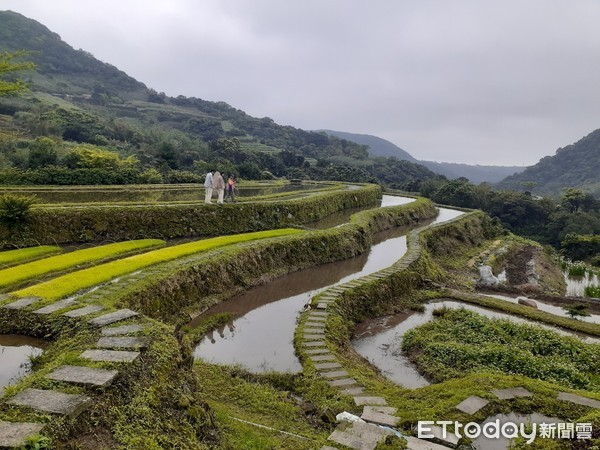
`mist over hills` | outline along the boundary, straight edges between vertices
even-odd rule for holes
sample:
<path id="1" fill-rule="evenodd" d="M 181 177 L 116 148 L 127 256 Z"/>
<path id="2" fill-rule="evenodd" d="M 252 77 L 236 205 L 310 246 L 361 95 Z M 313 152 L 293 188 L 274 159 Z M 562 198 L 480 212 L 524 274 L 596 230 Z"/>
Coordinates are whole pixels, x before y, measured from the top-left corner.
<path id="1" fill-rule="evenodd" d="M 526 167 L 518 166 L 503 166 L 475 165 L 419 160 L 415 158 L 407 152 L 394 144 L 382 138 L 370 135 L 328 130 L 322 130 L 329 134 L 361 144 L 369 146 L 369 155 L 374 157 L 378 156 L 389 157 L 394 157 L 423 165 L 432 171 L 452 179 L 464 177 L 476 184 L 483 182 L 488 182 L 493 183 L 498 182 L 510 175 L 523 171 Z"/>

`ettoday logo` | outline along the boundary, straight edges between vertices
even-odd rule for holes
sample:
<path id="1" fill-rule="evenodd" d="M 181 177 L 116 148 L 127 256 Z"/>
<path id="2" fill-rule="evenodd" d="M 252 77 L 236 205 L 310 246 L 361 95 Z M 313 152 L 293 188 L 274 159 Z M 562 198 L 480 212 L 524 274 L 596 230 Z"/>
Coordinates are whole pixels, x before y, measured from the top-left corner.
<path id="1" fill-rule="evenodd" d="M 592 423 L 533 423 L 529 424 L 509 422 L 502 423 L 497 419 L 482 425 L 474 422 L 470 422 L 464 425 L 460 422 L 452 421 L 419 421 L 417 427 L 418 439 L 432 439 L 436 437 L 433 432 L 433 426 L 441 427 L 441 439 L 446 439 L 449 432 L 449 426 L 453 426 L 455 435 L 459 438 L 466 437 L 470 439 L 476 439 L 482 436 L 491 439 L 498 439 L 502 437 L 507 439 L 524 438 L 527 444 L 531 444 L 536 438 L 557 439 L 568 439 L 589 440 L 592 436 Z"/>

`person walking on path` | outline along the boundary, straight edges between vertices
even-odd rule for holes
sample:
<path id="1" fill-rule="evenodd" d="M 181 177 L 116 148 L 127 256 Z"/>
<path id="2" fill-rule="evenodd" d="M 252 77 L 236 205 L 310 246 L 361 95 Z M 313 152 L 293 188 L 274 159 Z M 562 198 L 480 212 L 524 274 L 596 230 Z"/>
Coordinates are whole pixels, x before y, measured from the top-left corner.
<path id="1" fill-rule="evenodd" d="M 204 181 L 205 193 L 205 203 L 209 204 L 211 203 L 213 186 L 213 170 L 211 170 L 206 174 L 205 183 Z"/>
<path id="2" fill-rule="evenodd" d="M 225 199 L 226 201 L 229 197 L 234 202 L 236 201 L 234 193 L 236 188 L 235 187 L 235 183 L 233 174 L 232 176 L 231 174 L 227 182 L 226 191 L 226 195 Z"/>
<path id="3" fill-rule="evenodd" d="M 224 202 L 224 198 L 225 182 L 222 176 L 219 171 L 216 171 L 213 176 L 213 184 L 212 182 L 213 189 L 216 189 L 218 198 L 217 201 L 218 204 L 222 204 Z"/>

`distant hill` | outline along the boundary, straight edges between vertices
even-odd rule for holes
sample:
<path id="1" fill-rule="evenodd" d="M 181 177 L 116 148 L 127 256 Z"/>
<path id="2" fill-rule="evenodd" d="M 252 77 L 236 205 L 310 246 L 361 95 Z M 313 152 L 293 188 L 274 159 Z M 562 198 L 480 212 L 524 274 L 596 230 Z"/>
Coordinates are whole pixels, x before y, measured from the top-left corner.
<path id="1" fill-rule="evenodd" d="M 36 65 L 36 70 L 18 75 L 30 83 L 30 90 L 22 95 L 0 98 L 0 181 L 4 170 L 4 183 L 16 183 L 23 179 L 19 173 L 30 173 L 26 179 L 47 180 L 51 185 L 76 163 L 67 157 L 76 145 L 91 145 L 139 161 L 136 171 L 157 170 L 166 182 L 190 182 L 215 165 L 247 179 L 282 177 L 321 179 L 361 182 L 378 182 L 398 189 L 419 190 L 420 182 L 438 176 L 423 166 L 409 161 L 368 158 L 367 146 L 321 132 L 309 131 L 277 124 L 270 117 L 256 118 L 225 103 L 184 96 L 171 97 L 155 91 L 113 66 L 98 60 L 85 50 L 77 50 L 61 40 L 60 36 L 36 21 L 11 11 L 0 11 L 0 51 L 30 51 L 29 57 Z M 41 148 L 36 138 L 50 137 L 52 142 L 46 141 L 47 148 Z M 32 173 L 49 167 L 59 167 L 54 172 Z"/>
<path id="2" fill-rule="evenodd" d="M 413 156 L 391 142 L 379 137 L 371 135 L 329 130 L 319 130 L 331 135 L 350 141 L 369 146 L 369 155 L 375 157 L 395 157 L 401 160 L 409 161 L 415 163 L 420 163 Z"/>
<path id="3" fill-rule="evenodd" d="M 136 98 L 141 99 L 147 97 L 148 90 L 146 86 L 109 64 L 101 62 L 84 50 L 76 50 L 62 40 L 58 34 L 51 32 L 48 28 L 36 21 L 11 11 L 0 11 L 0 51 L 11 51 L 26 50 L 31 52 L 30 59 L 37 65 L 37 70 L 28 77 L 35 85 L 37 90 L 50 93 L 77 95 L 90 95 L 95 92 L 114 94 L 118 93 L 122 97 L 130 99 Z"/>
<path id="4" fill-rule="evenodd" d="M 525 171 L 508 177 L 496 185 L 499 188 L 521 190 L 528 190 L 533 193 L 558 196 L 567 187 L 579 188 L 596 196 L 600 197 L 600 129 L 598 129 L 573 144 L 558 149 L 554 155 L 544 157 L 535 165 L 528 167 Z"/>
<path id="5" fill-rule="evenodd" d="M 464 177 L 476 184 L 483 182 L 488 182 L 493 183 L 501 181 L 506 177 L 513 174 L 524 170 L 524 167 L 518 166 L 502 166 L 474 165 L 417 160 L 407 152 L 391 142 L 376 136 L 328 130 L 322 131 L 334 136 L 368 146 L 369 155 L 373 157 L 381 156 L 386 157 L 395 157 L 399 159 L 404 160 L 423 165 L 432 171 L 452 179 Z"/>

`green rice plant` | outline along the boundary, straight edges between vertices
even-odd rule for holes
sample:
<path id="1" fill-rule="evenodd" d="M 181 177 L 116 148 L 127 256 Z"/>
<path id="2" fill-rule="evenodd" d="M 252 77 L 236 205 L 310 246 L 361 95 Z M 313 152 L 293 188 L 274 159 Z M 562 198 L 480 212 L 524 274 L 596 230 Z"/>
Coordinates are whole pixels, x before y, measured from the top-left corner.
<path id="1" fill-rule="evenodd" d="M 587 297 L 600 298 L 600 286 L 587 286 L 584 291 L 584 295 Z"/>
<path id="2" fill-rule="evenodd" d="M 130 252 L 165 245 L 164 240 L 152 239 L 145 239 L 109 244 L 85 249 L 46 258 L 0 270 L 0 289 L 9 286 L 47 274 L 62 271 L 76 267 L 83 264 L 88 264 L 119 255 Z"/>
<path id="3" fill-rule="evenodd" d="M 58 253 L 61 251 L 60 247 L 45 245 L 46 246 L 41 246 L 25 248 L 0 252 L 0 266 L 6 266 L 36 259 L 43 256 L 47 256 L 54 253 Z"/>
<path id="4" fill-rule="evenodd" d="M 305 232 L 297 229 L 281 229 L 218 237 L 177 245 L 140 254 L 70 273 L 53 279 L 12 293 L 18 297 L 33 296 L 40 296 L 50 300 L 56 300 L 84 289 L 109 281 L 114 278 L 157 264 L 224 246 L 260 239 L 284 236 Z"/>

